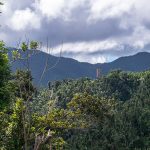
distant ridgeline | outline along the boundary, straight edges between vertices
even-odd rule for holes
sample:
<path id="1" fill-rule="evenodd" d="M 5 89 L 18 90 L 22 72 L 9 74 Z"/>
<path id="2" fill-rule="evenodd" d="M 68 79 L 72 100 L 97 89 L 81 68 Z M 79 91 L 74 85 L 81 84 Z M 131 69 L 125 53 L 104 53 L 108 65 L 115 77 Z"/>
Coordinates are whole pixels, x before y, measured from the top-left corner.
<path id="1" fill-rule="evenodd" d="M 48 58 L 49 58 L 48 62 L 48 66 L 52 66 L 55 65 L 59 58 L 59 60 L 59 61 L 56 66 L 46 72 L 43 77 L 41 83 L 44 86 L 48 86 L 48 82 L 51 81 L 67 79 L 75 79 L 83 77 L 86 77 L 94 79 L 98 76 L 100 76 L 106 74 L 112 70 L 120 69 L 126 71 L 144 71 L 150 69 L 150 53 L 144 52 L 142 52 L 132 56 L 122 57 L 114 61 L 109 63 L 97 64 L 92 64 L 78 61 L 70 58 L 66 58 L 62 57 L 60 58 L 53 56 L 43 52 L 31 56 L 30 60 L 29 58 L 30 69 L 32 73 L 32 75 L 34 79 L 34 83 L 37 85 L 44 69 L 47 57 Z M 25 61 L 19 60 L 21 61 L 17 61 L 12 64 L 12 70 L 16 70 L 16 68 L 21 68 L 19 69 L 25 68 Z"/>

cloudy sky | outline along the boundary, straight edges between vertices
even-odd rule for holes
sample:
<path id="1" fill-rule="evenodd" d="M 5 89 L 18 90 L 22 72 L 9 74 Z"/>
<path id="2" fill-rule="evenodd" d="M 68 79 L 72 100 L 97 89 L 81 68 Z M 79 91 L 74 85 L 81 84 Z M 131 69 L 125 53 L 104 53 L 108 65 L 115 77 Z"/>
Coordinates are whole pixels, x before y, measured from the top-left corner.
<path id="1" fill-rule="evenodd" d="M 80 61 L 84 61 L 92 63 L 99 63 L 108 62 L 122 56 L 131 55 L 141 51 L 150 51 L 150 0 L 2 0 L 6 4 L 0 8 L 3 12 L 0 17 L 0 40 L 4 40 L 8 46 L 16 46 L 18 41 L 25 40 L 25 36 L 31 40 L 37 40 L 43 42 L 43 50 L 45 50 L 46 43 L 46 39 L 48 38 L 50 47 L 53 47 L 52 54 L 57 55 L 59 54 L 63 40 L 63 56 L 68 57 L 74 58 Z"/>

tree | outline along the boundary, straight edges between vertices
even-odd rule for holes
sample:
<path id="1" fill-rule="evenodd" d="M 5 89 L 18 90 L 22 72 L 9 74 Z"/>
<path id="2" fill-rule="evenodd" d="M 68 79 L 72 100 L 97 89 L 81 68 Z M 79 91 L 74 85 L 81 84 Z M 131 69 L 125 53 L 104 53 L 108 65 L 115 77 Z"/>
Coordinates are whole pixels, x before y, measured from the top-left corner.
<path id="1" fill-rule="evenodd" d="M 11 75 L 10 72 L 8 56 L 7 51 L 8 53 L 7 47 L 6 49 L 5 45 L 3 41 L 0 41 L 0 121 L 1 119 L 0 126 L 0 132 L 1 130 L 0 137 L 0 145 L 2 145 L 2 149 L 6 146 L 8 141 L 7 136 L 6 134 L 8 125 L 10 120 L 10 115 L 12 111 L 11 108 L 12 105 L 10 104 L 14 101 L 14 97 L 12 93 L 13 92 L 10 80 Z"/>
<path id="2" fill-rule="evenodd" d="M 111 72 L 110 72 L 107 76 L 103 78 L 101 86 L 102 86 L 102 90 L 104 94 L 104 96 L 109 97 L 123 101 L 129 100 L 133 95 L 133 93 L 135 93 L 140 83 L 140 81 L 138 77 L 131 73 L 124 72 L 120 70 L 116 70 Z"/>
<path id="3" fill-rule="evenodd" d="M 8 60 L 7 48 L 6 50 L 5 45 L 3 41 L 0 41 L 0 109 L 5 107 L 8 103 L 10 98 L 10 89 L 9 82 L 10 76 L 10 72 Z"/>
<path id="4" fill-rule="evenodd" d="M 32 81 L 32 76 L 30 71 L 22 70 L 17 70 L 15 74 L 13 76 L 13 84 L 15 85 L 14 89 L 15 87 L 15 93 L 16 97 L 18 97 L 24 100 L 25 101 L 31 101 L 34 95 L 33 95 L 36 91 L 36 89 L 33 84 Z"/>
<path id="5" fill-rule="evenodd" d="M 36 51 L 39 45 L 38 46 L 39 43 L 35 41 L 30 41 L 32 42 L 23 42 L 18 49 L 12 50 L 12 58 L 11 60 L 10 56 L 8 61 L 7 48 L 6 50 L 5 45 L 2 41 L 0 44 L 0 108 L 5 108 L 5 104 L 6 105 L 10 104 L 8 103 L 9 99 L 11 102 L 11 106 L 7 109 L 3 109 L 2 112 L 0 110 L 0 131 L 1 129 L 0 138 L 0 149 L 11 149 L 23 149 L 28 150 L 29 148 L 30 147 L 34 145 L 34 142 L 31 145 L 32 139 L 33 141 L 36 139 L 36 135 L 35 137 L 36 132 L 31 132 L 31 126 L 33 122 L 32 114 L 30 105 L 36 92 L 36 90 L 32 83 L 32 76 L 31 74 L 29 60 L 31 56 L 39 52 L 40 51 Z M 11 77 L 11 81 L 8 80 L 10 79 L 10 74 L 9 65 L 7 64 L 10 64 L 18 60 L 20 60 L 25 61 L 27 68 L 24 70 L 17 70 L 15 74 Z M 52 68 L 48 65 L 48 57 L 46 63 L 46 68 L 44 68 L 43 73 L 41 76 L 40 80 L 42 80 L 44 74 L 47 70 Z M 10 94 L 10 91 L 11 85 L 13 89 L 13 93 Z M 51 67 L 55 67 L 58 62 L 53 66 Z M 60 138 L 60 142 L 62 143 L 63 142 Z M 9 85 L 9 81 L 10 82 L 10 87 Z M 47 140 L 47 135 L 46 138 Z"/>

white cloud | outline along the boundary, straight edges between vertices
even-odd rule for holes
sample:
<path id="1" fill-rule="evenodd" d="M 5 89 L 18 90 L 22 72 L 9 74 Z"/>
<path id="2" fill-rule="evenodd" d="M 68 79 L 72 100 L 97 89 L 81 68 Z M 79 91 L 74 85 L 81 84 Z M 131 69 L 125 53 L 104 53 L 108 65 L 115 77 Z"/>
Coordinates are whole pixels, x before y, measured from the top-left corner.
<path id="1" fill-rule="evenodd" d="M 89 62 L 93 64 L 100 63 L 106 63 L 104 62 L 108 61 L 106 56 L 100 55 L 92 55 L 94 56 L 83 54 L 85 55 L 81 54 L 83 55 L 78 55 L 72 56 L 72 58 L 77 60 L 81 62 Z"/>
<path id="2" fill-rule="evenodd" d="M 39 8 L 43 14 L 49 17 L 55 18 L 56 17 L 60 15 L 61 15 L 62 11 L 63 7 L 64 9 L 65 0 L 40 0 L 39 3 Z"/>
<path id="3" fill-rule="evenodd" d="M 120 18 L 121 24 L 120 22 L 120 27 L 125 29 L 132 28 L 137 29 L 135 28 L 143 25 L 146 23 L 150 23 L 149 11 L 150 9 L 149 0 L 136 0 L 133 4 L 132 8 L 129 12 L 128 10 L 128 15 L 125 15 L 121 17 Z"/>
<path id="4" fill-rule="evenodd" d="M 131 45 L 136 48 L 140 48 L 140 49 L 144 48 L 144 46 L 150 43 L 150 30 L 149 30 L 143 26 L 140 26 L 136 27 L 132 35 L 133 36 L 128 37 L 124 39 L 124 43 L 127 42 L 128 42 L 129 45 Z"/>
<path id="5" fill-rule="evenodd" d="M 52 55 L 56 55 L 57 56 L 59 55 L 61 50 L 64 57 L 70 57 L 79 61 L 84 62 L 89 62 L 94 64 L 95 63 L 103 63 L 107 61 L 108 61 L 107 57 L 101 54 L 91 55 L 90 53 L 105 51 L 109 50 L 118 46 L 118 45 L 115 41 L 109 40 L 105 40 L 107 41 L 99 41 L 85 42 L 67 43 L 62 44 L 58 46 L 52 48 Z M 44 51 L 48 53 L 50 52 L 45 48 L 43 48 L 43 52 Z M 71 55 L 69 54 L 72 53 Z"/>
<path id="6" fill-rule="evenodd" d="M 79 6 L 82 6 L 84 3 L 86 1 L 88 2 L 88 0 L 39 0 L 40 1 L 36 3 L 38 4 L 36 5 L 40 11 L 41 11 L 43 15 L 48 16 L 46 17 L 50 20 L 58 18 L 61 18 L 65 20 L 69 20 L 71 19 L 70 17 L 73 10 Z"/>
<path id="7" fill-rule="evenodd" d="M 89 20 L 93 20 L 94 18 L 94 20 L 101 19 L 103 20 L 104 19 L 116 17 L 120 17 L 125 13 L 129 13 L 129 12 L 133 6 L 133 4 L 134 4 L 136 0 L 91 0 L 91 4 Z"/>
<path id="8" fill-rule="evenodd" d="M 15 30 L 35 29 L 39 29 L 40 27 L 40 19 L 31 9 L 27 8 L 24 10 L 16 10 L 13 15 L 11 19 L 10 18 L 10 23 L 7 25 L 11 28 Z"/>
<path id="9" fill-rule="evenodd" d="M 77 53 L 92 53 L 97 51 L 106 50 L 113 48 L 117 46 L 117 43 L 115 41 L 109 40 L 105 40 L 107 41 L 99 41 L 85 42 L 81 42 L 69 43 L 65 43 L 62 45 L 57 46 L 53 48 L 53 52 L 54 54 L 58 54 L 60 51 L 61 46 L 63 46 L 63 52 L 70 53 L 68 52 L 73 52 L 74 54 Z"/>
<path id="10" fill-rule="evenodd" d="M 141 21 L 142 24 L 144 20 L 145 23 L 145 21 L 148 22 L 150 22 L 149 11 L 150 13 L 150 7 L 149 3 L 150 1 L 148 0 L 136 0 L 134 7 L 135 5 L 135 7 L 133 12 L 134 16 L 137 20 Z"/>

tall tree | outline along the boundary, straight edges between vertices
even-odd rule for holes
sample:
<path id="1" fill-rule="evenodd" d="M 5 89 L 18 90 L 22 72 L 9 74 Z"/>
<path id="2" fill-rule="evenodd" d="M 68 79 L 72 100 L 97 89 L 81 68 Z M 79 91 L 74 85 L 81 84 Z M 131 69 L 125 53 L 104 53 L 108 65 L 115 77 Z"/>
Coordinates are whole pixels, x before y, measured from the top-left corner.
<path id="1" fill-rule="evenodd" d="M 7 104 L 8 104 L 9 97 L 9 93 L 10 91 L 8 83 L 10 76 L 10 72 L 8 60 L 7 48 L 6 50 L 5 45 L 3 41 L 0 41 L 0 108 L 2 108 Z"/>

